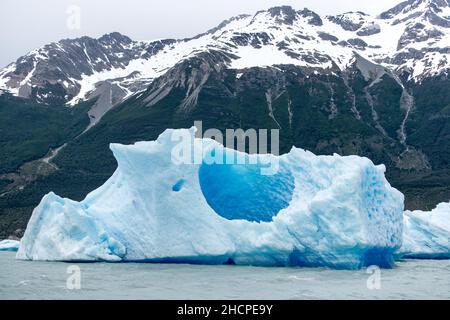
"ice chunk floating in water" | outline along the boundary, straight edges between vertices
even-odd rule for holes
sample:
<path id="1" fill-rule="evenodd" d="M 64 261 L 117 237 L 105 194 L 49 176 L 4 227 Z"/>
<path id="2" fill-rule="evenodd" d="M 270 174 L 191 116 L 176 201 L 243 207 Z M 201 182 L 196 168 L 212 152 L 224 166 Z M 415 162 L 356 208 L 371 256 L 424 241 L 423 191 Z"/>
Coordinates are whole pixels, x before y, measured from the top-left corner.
<path id="1" fill-rule="evenodd" d="M 394 252 L 400 248 L 402 236 L 403 195 L 389 185 L 384 176 L 385 166 L 376 166 L 368 159 L 355 156 L 317 156 L 301 149 L 293 148 L 290 153 L 277 157 L 270 155 L 244 155 L 258 164 L 208 164 L 205 159 L 214 152 L 236 153 L 209 139 L 194 139 L 194 129 L 188 130 L 167 130 L 154 142 L 139 142 L 129 146 L 112 144 L 111 148 L 118 163 L 118 169 L 105 184 L 91 193 L 81 203 L 61 198 L 52 193 L 45 196 L 32 215 L 17 255 L 21 259 L 43 260 L 180 262 L 217 264 L 228 263 L 274 266 L 325 266 L 335 268 L 356 268 L 373 264 L 387 267 L 391 265 Z M 172 138 L 180 133 L 192 136 L 192 147 L 204 149 L 197 164 L 175 164 L 171 153 L 180 142 Z M 269 160 L 277 160 L 279 170 L 273 175 L 261 175 L 261 163 L 267 164 Z"/>
<path id="2" fill-rule="evenodd" d="M 404 230 L 403 245 L 399 251 L 399 255 L 408 258 L 423 258 L 450 259 L 450 203 L 441 203 L 433 210 L 429 212 L 419 211 L 405 211 L 404 222 Z"/>
<path id="3" fill-rule="evenodd" d="M 264 221 L 270 221 L 283 209 L 287 208 L 292 199 L 295 185 L 293 177 L 289 171 L 284 168 L 272 175 L 263 175 L 261 170 L 264 164 L 258 163 L 250 165 L 234 163 L 227 165 L 226 158 L 233 159 L 233 150 L 227 150 L 221 163 L 216 163 L 210 164 L 204 163 L 200 166 L 199 173 L 199 178 L 200 186 L 206 201 L 216 213 L 227 219 L 234 220 L 240 219 L 259 222 Z M 245 163 L 251 162 L 246 159 Z"/>
<path id="4" fill-rule="evenodd" d="M 20 243 L 20 241 L 12 240 L 6 239 L 8 240 L 4 240 L 0 241 L 0 251 L 17 251 L 19 247 Z"/>
<path id="5" fill-rule="evenodd" d="M 8 240 L 4 240 L 0 241 L 0 251 L 15 251 L 19 250 L 20 241 L 15 240 L 11 240 L 7 239 Z"/>

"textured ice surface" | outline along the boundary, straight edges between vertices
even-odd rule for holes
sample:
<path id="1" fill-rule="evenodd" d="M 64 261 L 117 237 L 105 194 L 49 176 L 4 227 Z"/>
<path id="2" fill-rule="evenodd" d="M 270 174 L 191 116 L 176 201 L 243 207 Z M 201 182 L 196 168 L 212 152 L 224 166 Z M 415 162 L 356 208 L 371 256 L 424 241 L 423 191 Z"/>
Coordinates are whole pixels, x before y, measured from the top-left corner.
<path id="1" fill-rule="evenodd" d="M 0 251 L 17 251 L 21 242 L 14 240 L 7 240 L 9 239 L 0 241 Z"/>
<path id="2" fill-rule="evenodd" d="M 429 212 L 417 211 L 406 211 L 404 217 L 404 229 L 403 246 L 401 247 L 400 254 L 409 258 L 450 258 L 450 203 L 441 203 L 433 210 Z"/>
<path id="3" fill-rule="evenodd" d="M 238 264 L 269 265 L 326 266 L 336 268 L 357 268 L 367 265 L 391 266 L 394 252 L 401 246 L 404 196 L 390 185 L 384 177 L 385 166 L 376 166 L 368 159 L 355 156 L 317 156 L 301 149 L 293 148 L 290 153 L 279 157 L 271 155 L 244 155 L 258 164 L 234 165 L 207 164 L 206 160 L 216 153 L 238 154 L 209 139 L 191 139 L 195 150 L 204 149 L 197 164 L 175 164 L 172 157 L 173 151 L 180 142 L 173 139 L 174 135 L 194 135 L 194 129 L 188 130 L 167 130 L 155 141 L 138 143 L 128 146 L 112 144 L 111 148 L 118 163 L 118 169 L 108 181 L 80 202 L 64 199 L 52 193 L 45 196 L 32 215 L 17 255 L 18 259 L 47 260 L 183 262 L 217 264 L 232 262 Z M 261 175 L 261 167 L 270 160 L 280 163 L 276 175 Z"/>
<path id="4" fill-rule="evenodd" d="M 212 164 L 200 166 L 199 173 L 199 180 L 200 186 L 206 201 L 216 213 L 227 219 L 234 220 L 242 219 L 259 222 L 264 221 L 268 222 L 283 209 L 288 207 L 291 201 L 295 187 L 295 181 L 290 171 L 283 168 L 274 175 L 265 175 L 261 174 L 261 170 L 264 165 L 260 163 L 256 163 L 252 165 L 236 164 L 228 164 L 224 161 L 220 164 Z M 230 155 L 235 151 L 229 151 Z M 224 159 L 228 158 L 224 155 Z"/>

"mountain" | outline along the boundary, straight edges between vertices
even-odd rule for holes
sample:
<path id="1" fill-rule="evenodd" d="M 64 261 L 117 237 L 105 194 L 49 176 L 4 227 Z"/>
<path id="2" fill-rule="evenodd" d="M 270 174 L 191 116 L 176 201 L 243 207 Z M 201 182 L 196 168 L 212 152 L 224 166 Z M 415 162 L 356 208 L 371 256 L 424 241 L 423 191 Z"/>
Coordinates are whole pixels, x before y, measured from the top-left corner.
<path id="1" fill-rule="evenodd" d="M 241 15 L 225 21 L 215 28 L 193 38 L 177 40 L 134 41 L 118 33 L 112 33 L 96 39 L 86 37 L 54 43 L 33 51 L 0 71 L 0 110 L 6 120 L 2 129 L 12 136 L 31 137 L 32 152 L 17 138 L 13 144 L 8 139 L 0 140 L 0 147 L 9 161 L 0 162 L 0 228 L 8 235 L 17 229 L 22 229 L 30 211 L 47 191 L 80 200 L 90 191 L 102 184 L 118 166 L 108 148 L 110 142 L 130 143 L 140 140 L 153 140 L 167 128 L 192 127 L 194 120 L 203 120 L 204 128 L 280 128 L 281 152 L 288 152 L 292 146 L 302 147 L 319 154 L 357 154 L 370 157 L 375 163 L 386 163 L 389 180 L 405 194 L 407 207 L 413 209 L 429 209 L 437 203 L 450 200 L 450 118 L 449 69 L 450 6 L 448 0 L 416 0 L 404 2 L 376 17 L 359 12 L 322 17 L 308 9 L 298 10 L 285 6 L 260 11 L 253 15 Z M 51 126 L 36 131 L 32 119 L 21 119 L 20 114 L 42 114 L 52 114 Z"/>
<path id="2" fill-rule="evenodd" d="M 407 72 L 410 78 L 419 81 L 426 77 L 447 73 L 450 66 L 448 45 L 450 22 L 450 12 L 448 0 L 417 0 L 404 2 L 377 17 L 372 17 L 361 12 L 352 12 L 323 18 L 308 9 L 298 11 L 286 6 L 260 11 L 253 15 L 241 15 L 225 21 L 215 28 L 193 38 L 178 40 L 170 39 L 154 41 L 133 41 L 129 38 L 116 32 L 95 39 L 87 37 L 50 44 L 29 53 L 8 66 L 0 72 L 0 89 L 7 90 L 21 97 L 32 98 L 41 103 L 65 103 L 72 105 L 100 94 L 108 94 L 113 105 L 144 89 L 156 78 L 181 61 L 198 55 L 203 52 L 217 51 L 227 58 L 226 67 L 233 69 L 239 69 L 286 64 L 323 69 L 334 69 L 345 70 L 356 53 L 397 72 Z M 112 105 L 100 107 L 90 113 L 96 122 Z"/>

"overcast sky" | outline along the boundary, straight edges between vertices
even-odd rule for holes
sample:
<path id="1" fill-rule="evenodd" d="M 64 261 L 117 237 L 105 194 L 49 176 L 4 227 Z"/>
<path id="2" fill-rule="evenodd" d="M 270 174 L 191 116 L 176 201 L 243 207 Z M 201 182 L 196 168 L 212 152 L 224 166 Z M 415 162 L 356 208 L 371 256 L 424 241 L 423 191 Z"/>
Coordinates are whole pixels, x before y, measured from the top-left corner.
<path id="1" fill-rule="evenodd" d="M 279 5 L 290 5 L 297 9 L 302 9 L 306 7 L 322 15 L 342 13 L 349 11 L 363 11 L 370 14 L 378 14 L 396 5 L 400 0 L 289 0 L 38 0 L 0 0 L 0 67 L 5 66 L 31 50 L 39 47 L 47 43 L 57 41 L 64 38 L 72 38 L 84 35 L 95 37 L 114 31 L 118 31 L 136 40 L 150 40 L 160 38 L 181 38 L 195 35 L 217 25 L 222 21 L 232 16 L 244 13 L 253 13 L 259 10 Z"/>

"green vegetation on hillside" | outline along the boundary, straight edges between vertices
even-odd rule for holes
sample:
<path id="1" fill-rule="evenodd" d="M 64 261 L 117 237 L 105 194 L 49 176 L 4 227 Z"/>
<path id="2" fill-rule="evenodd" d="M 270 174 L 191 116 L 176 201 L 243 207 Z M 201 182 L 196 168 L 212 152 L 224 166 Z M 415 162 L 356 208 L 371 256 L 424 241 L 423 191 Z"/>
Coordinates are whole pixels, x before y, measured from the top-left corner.
<path id="1" fill-rule="evenodd" d="M 58 105 L 50 106 L 38 104 L 31 101 L 4 94 L 0 96 L 0 152 L 2 155 L 0 158 L 0 173 L 14 172 L 21 165 L 25 162 L 42 157 L 52 148 L 59 146 L 72 139 L 83 131 L 89 123 L 87 112 L 90 102 L 72 109 Z"/>

